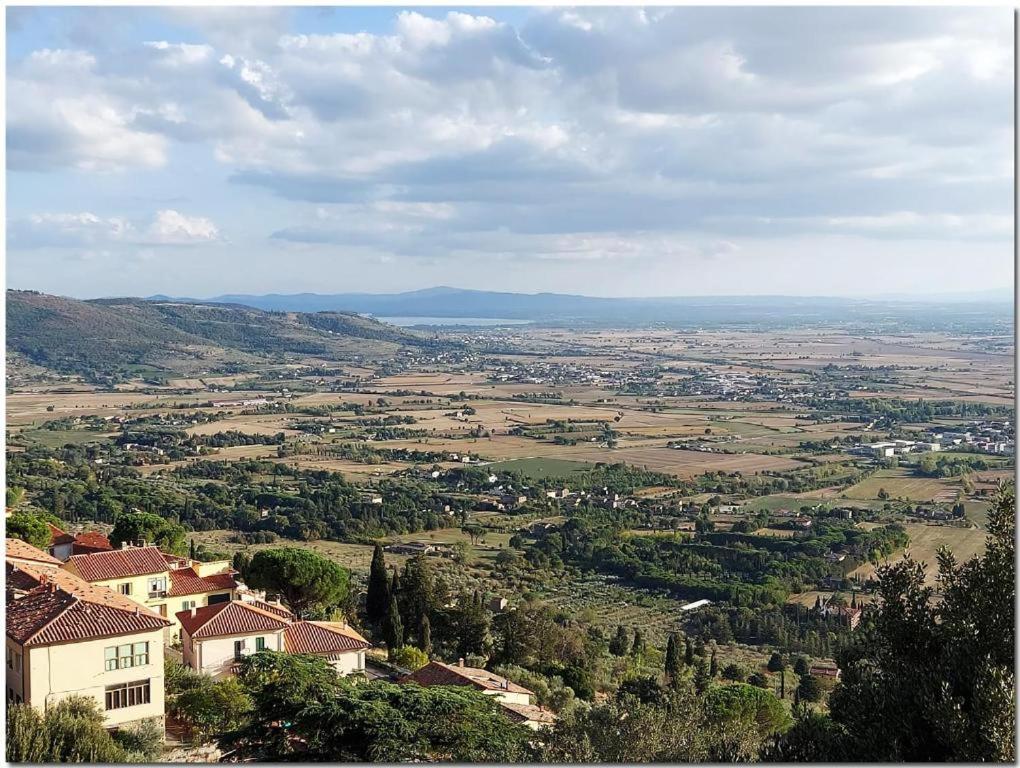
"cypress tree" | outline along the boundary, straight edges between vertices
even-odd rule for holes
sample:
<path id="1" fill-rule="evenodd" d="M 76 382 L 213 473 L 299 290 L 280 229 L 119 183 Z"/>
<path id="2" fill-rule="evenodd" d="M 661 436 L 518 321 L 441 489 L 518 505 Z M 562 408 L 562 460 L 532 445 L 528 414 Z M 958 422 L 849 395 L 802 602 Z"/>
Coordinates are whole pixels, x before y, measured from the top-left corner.
<path id="1" fill-rule="evenodd" d="M 418 647 L 427 655 L 431 655 L 432 647 L 430 621 L 427 614 L 422 617 L 421 624 L 419 628 L 418 637 Z"/>
<path id="2" fill-rule="evenodd" d="M 396 599 L 395 593 L 392 593 L 384 625 L 384 638 L 387 644 L 388 654 L 391 659 L 396 651 L 403 646 L 403 627 Z"/>
<path id="3" fill-rule="evenodd" d="M 382 545 L 376 544 L 374 549 L 367 588 L 366 601 L 366 614 L 370 621 L 377 622 L 384 618 L 388 609 L 390 600 L 390 590 L 389 581 L 386 569 Z"/>
<path id="4" fill-rule="evenodd" d="M 639 628 L 636 628 L 634 632 L 634 637 L 631 649 L 631 655 L 636 658 L 640 659 L 644 653 L 645 645 L 643 636 Z"/>
<path id="5" fill-rule="evenodd" d="M 612 654 L 618 656 L 623 656 L 627 655 L 630 646 L 629 637 L 625 628 L 620 624 L 614 637 L 610 642 L 609 649 Z"/>
<path id="6" fill-rule="evenodd" d="M 681 666 L 681 659 L 680 655 L 679 644 L 676 633 L 670 633 L 667 644 L 665 659 L 665 672 L 668 684 L 672 687 L 677 687 L 680 678 Z"/>
<path id="7" fill-rule="evenodd" d="M 687 666 L 692 666 L 694 662 L 694 651 L 693 644 L 688 636 L 685 640 L 685 646 L 684 661 Z"/>
<path id="8" fill-rule="evenodd" d="M 709 672 L 710 677 L 715 678 L 718 673 L 717 652 L 715 647 L 713 647 L 711 655 Z"/>

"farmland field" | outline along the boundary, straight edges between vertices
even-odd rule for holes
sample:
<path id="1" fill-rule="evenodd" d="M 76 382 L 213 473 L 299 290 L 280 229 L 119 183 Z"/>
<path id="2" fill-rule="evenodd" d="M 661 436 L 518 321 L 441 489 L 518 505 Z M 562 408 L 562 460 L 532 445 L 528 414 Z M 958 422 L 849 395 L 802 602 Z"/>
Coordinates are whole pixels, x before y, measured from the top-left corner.
<path id="1" fill-rule="evenodd" d="M 880 490 L 884 490 L 892 498 L 902 498 L 912 501 L 952 501 L 960 487 L 959 481 L 914 476 L 907 470 L 901 469 L 880 470 L 870 477 L 846 490 L 843 494 L 852 499 L 873 499 L 878 498 Z"/>

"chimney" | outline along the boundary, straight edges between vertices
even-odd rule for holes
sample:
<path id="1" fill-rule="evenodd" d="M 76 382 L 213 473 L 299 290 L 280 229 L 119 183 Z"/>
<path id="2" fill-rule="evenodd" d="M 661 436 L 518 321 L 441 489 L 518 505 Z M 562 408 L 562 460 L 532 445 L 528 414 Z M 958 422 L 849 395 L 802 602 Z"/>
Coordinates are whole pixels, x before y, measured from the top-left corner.
<path id="1" fill-rule="evenodd" d="M 195 617 L 197 614 L 197 607 L 193 606 L 192 608 L 191 606 L 190 613 L 191 617 Z"/>
<path id="2" fill-rule="evenodd" d="M 463 657 L 459 657 L 461 658 L 458 658 L 457 666 L 460 667 L 464 667 L 465 665 L 465 660 Z"/>

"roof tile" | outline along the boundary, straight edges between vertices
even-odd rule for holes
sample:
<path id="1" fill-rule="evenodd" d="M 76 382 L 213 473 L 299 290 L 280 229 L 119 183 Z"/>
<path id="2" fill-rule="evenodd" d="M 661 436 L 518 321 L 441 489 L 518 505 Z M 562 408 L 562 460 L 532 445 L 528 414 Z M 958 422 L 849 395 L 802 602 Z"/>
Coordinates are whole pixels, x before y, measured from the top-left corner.
<path id="1" fill-rule="evenodd" d="M 158 547 L 154 546 L 121 549 L 80 555 L 72 555 L 64 566 L 72 569 L 87 581 L 101 581 L 120 578 L 167 572 L 169 567 Z"/>
<path id="2" fill-rule="evenodd" d="M 191 638 L 202 638 L 276 631 L 288 627 L 287 621 L 242 601 L 230 601 L 179 612 L 175 615 L 184 630 Z"/>
<path id="3" fill-rule="evenodd" d="M 284 636 L 286 652 L 293 653 L 328 654 L 354 651 L 369 648 L 370 644 L 356 631 L 344 624 L 335 622 L 297 621 L 286 628 Z"/>

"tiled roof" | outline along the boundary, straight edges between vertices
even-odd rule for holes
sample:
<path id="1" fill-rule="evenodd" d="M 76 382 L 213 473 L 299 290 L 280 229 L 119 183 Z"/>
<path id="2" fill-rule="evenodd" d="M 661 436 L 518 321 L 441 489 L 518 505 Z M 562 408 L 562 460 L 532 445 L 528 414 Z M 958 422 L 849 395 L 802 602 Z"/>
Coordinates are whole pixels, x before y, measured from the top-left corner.
<path id="1" fill-rule="evenodd" d="M 6 563 L 6 582 L 5 586 L 8 594 L 8 600 L 12 599 L 10 595 L 13 592 L 26 592 L 34 588 L 39 585 L 39 581 L 29 572 L 27 568 L 21 567 L 9 559 Z"/>
<path id="2" fill-rule="evenodd" d="M 449 665 L 436 661 L 432 661 L 426 666 L 403 678 L 401 682 L 414 682 L 424 686 L 437 685 L 473 685 L 479 689 L 495 691 L 506 691 L 534 695 L 533 692 L 503 677 L 483 669 L 456 665 Z"/>
<path id="3" fill-rule="evenodd" d="M 166 572 L 170 569 L 157 546 L 146 546 L 71 556 L 64 566 L 71 568 L 87 581 L 99 581 Z"/>
<path id="4" fill-rule="evenodd" d="M 221 573 L 202 577 L 198 575 L 193 568 L 185 568 L 170 571 L 170 588 L 167 596 L 174 597 L 205 593 L 229 589 L 236 589 L 238 585 L 232 573 Z"/>
<path id="5" fill-rule="evenodd" d="M 48 522 L 47 523 L 51 536 L 51 546 L 59 546 L 57 545 L 72 543 L 75 537 Z"/>
<path id="6" fill-rule="evenodd" d="M 272 603 L 258 599 L 246 599 L 244 601 L 264 611 L 284 619 L 292 620 L 296 617 L 291 611 L 281 604 Z"/>
<path id="7" fill-rule="evenodd" d="M 146 632 L 170 626 L 171 622 L 148 609 L 107 588 L 91 584 L 63 570 L 28 566 L 7 562 L 8 585 L 15 580 L 21 588 L 30 588 L 23 597 L 8 600 L 6 606 L 6 635 L 21 645 L 35 646 Z"/>
<path id="8" fill-rule="evenodd" d="M 288 622 L 249 604 L 239 601 L 231 601 L 211 605 L 195 609 L 178 612 L 176 616 L 181 625 L 191 638 L 202 638 L 276 631 L 288 627 Z"/>
<path id="9" fill-rule="evenodd" d="M 510 717 L 516 721 L 529 721 L 544 724 L 552 724 L 556 722 L 557 718 L 556 714 L 550 710 L 534 705 L 525 705 L 506 702 L 500 702 L 500 704 Z"/>
<path id="10" fill-rule="evenodd" d="M 371 646 L 359 633 L 344 624 L 335 622 L 299 621 L 287 627 L 284 636 L 286 652 L 294 653 L 327 654 L 361 650 Z"/>
<path id="11" fill-rule="evenodd" d="M 6 538 L 6 557 L 17 560 L 24 560 L 46 565 L 58 566 L 61 564 L 59 560 L 29 544 L 19 539 L 13 538 Z"/>
<path id="12" fill-rule="evenodd" d="M 112 550 L 112 546 L 106 536 L 97 531 L 90 531 L 81 533 L 75 536 L 72 551 L 72 555 L 83 554 L 88 554 L 96 552 L 108 551 Z"/>

